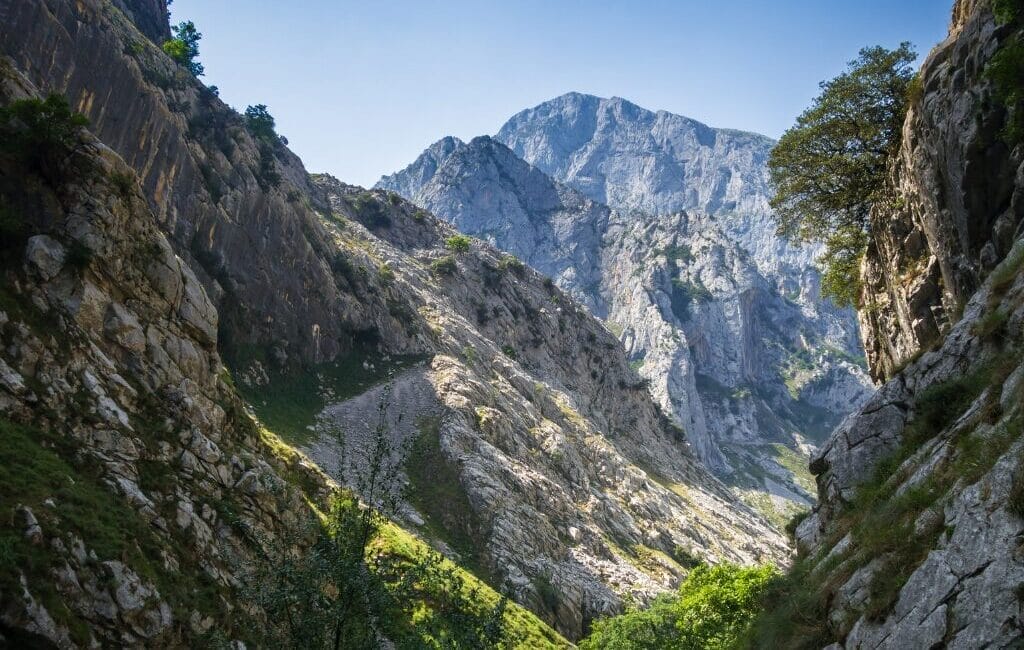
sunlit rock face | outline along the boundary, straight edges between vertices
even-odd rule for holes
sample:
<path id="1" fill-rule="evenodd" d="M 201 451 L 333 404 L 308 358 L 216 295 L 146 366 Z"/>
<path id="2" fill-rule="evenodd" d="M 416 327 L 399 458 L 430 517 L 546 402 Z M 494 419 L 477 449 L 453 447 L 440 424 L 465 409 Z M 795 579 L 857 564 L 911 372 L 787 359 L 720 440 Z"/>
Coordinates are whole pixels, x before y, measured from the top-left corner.
<path id="1" fill-rule="evenodd" d="M 514 116 L 494 138 L 483 136 L 466 143 L 451 137 L 438 141 L 405 170 L 383 178 L 377 186 L 400 193 L 471 234 L 484 238 L 541 271 L 584 304 L 618 336 L 662 409 L 682 427 L 698 458 L 779 525 L 795 507 L 809 503 L 813 487 L 805 468 L 808 453 L 842 417 L 865 399 L 870 389 L 860 358 L 856 321 L 851 311 L 837 309 L 819 297 L 819 274 L 812 264 L 817 251 L 793 246 L 776 237 L 767 201 L 766 160 L 772 141 L 754 134 L 713 129 L 683 117 L 647 111 L 625 101 L 571 93 Z"/>

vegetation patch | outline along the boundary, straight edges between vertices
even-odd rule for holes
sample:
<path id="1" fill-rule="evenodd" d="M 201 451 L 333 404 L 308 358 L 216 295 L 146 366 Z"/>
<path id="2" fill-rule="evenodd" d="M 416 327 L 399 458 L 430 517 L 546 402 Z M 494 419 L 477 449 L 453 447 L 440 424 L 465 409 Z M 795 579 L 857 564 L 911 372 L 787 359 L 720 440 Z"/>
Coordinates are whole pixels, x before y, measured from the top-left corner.
<path id="1" fill-rule="evenodd" d="M 409 479 L 408 500 L 425 519 L 424 531 L 431 537 L 442 541 L 458 553 L 464 565 L 476 575 L 491 584 L 495 584 L 494 576 L 484 561 L 484 555 L 478 540 L 483 537 L 484 527 L 474 511 L 462 486 L 458 467 L 446 457 L 440 445 L 438 417 L 422 417 L 417 422 L 419 434 L 414 441 L 406 458 L 404 469 Z"/>
<path id="2" fill-rule="evenodd" d="M 689 574 L 676 593 L 659 596 L 649 608 L 631 610 L 621 615 L 596 621 L 590 634 L 579 644 L 580 650 L 647 650 L 655 648 L 666 650 L 727 649 L 735 646 L 753 619 L 765 590 L 778 574 L 772 566 L 746 568 L 728 564 L 713 567 L 701 564 Z"/>
<path id="3" fill-rule="evenodd" d="M 430 267 L 432 272 L 436 275 L 443 276 L 450 276 L 455 274 L 458 270 L 457 263 L 453 255 L 447 255 L 432 262 Z"/>
<path id="4" fill-rule="evenodd" d="M 290 444 L 301 445 L 310 442 L 316 434 L 309 428 L 314 425 L 317 415 L 328 405 L 341 402 L 358 395 L 385 380 L 394 373 L 421 362 L 426 358 L 421 355 L 394 356 L 387 360 L 380 355 L 365 348 L 358 348 L 347 356 L 336 361 L 318 365 L 308 369 L 289 372 L 267 371 L 269 381 L 262 385 L 238 381 L 238 390 L 250 404 L 260 420 Z M 236 364 L 235 371 L 236 377 L 241 369 Z"/>
<path id="5" fill-rule="evenodd" d="M 860 292 L 860 263 L 870 240 L 870 211 L 874 205 L 890 201 L 886 176 L 893 155 L 900 143 L 901 131 L 915 74 L 913 67 L 917 54 L 908 42 L 893 50 L 877 47 L 864 48 L 841 75 L 821 84 L 821 92 L 812 105 L 798 117 L 796 125 L 785 132 L 771 153 L 768 165 L 773 193 L 771 201 L 782 235 L 800 241 L 825 243 L 826 251 L 818 261 L 824 268 L 821 293 L 840 304 L 854 304 Z"/>
<path id="6" fill-rule="evenodd" d="M 1021 31 L 1022 23 L 1021 6 L 1017 0 L 992 0 L 992 10 L 998 24 L 1014 27 L 1013 32 L 999 44 L 999 48 L 988 62 L 985 71 L 986 76 L 993 82 L 995 98 L 1003 104 L 1007 113 L 1003 134 L 1004 139 L 1012 145 L 1024 141 L 1024 91 L 1019 80 L 1024 77 L 1024 38 Z"/>
<path id="7" fill-rule="evenodd" d="M 470 251 L 471 239 L 465 235 L 459 234 L 447 238 L 445 243 L 447 248 L 456 253 L 464 253 Z"/>

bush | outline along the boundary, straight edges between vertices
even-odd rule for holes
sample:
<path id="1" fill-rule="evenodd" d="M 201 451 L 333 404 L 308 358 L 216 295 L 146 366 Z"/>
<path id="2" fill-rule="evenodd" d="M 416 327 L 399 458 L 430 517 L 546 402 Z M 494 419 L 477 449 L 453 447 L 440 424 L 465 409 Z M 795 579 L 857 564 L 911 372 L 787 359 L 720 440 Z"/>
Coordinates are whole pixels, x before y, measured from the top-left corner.
<path id="1" fill-rule="evenodd" d="M 370 229 L 387 228 L 391 226 L 391 219 L 386 207 L 383 204 L 372 192 L 362 192 L 351 199 L 351 204 L 356 213 L 360 221 Z"/>
<path id="2" fill-rule="evenodd" d="M 276 124 L 274 119 L 267 109 L 266 105 L 259 104 L 254 106 L 248 106 L 244 113 L 245 122 L 247 127 L 254 137 L 273 143 L 279 139 L 275 129 Z"/>
<path id="3" fill-rule="evenodd" d="M 448 248 L 456 253 L 462 253 L 470 251 L 471 240 L 469 237 L 460 234 L 449 237 L 446 241 L 446 246 Z"/>
<path id="4" fill-rule="evenodd" d="M 55 93 L 42 100 L 33 98 L 14 101 L 6 107 L 0 108 L 0 150 L 53 182 L 59 178 L 67 162 L 80 145 L 81 130 L 88 125 L 88 120 L 82 115 L 72 111 L 65 97 Z"/>
<path id="5" fill-rule="evenodd" d="M 725 564 L 713 567 L 701 564 L 691 572 L 675 594 L 660 596 L 648 609 L 631 611 L 622 615 L 597 621 L 588 637 L 580 643 L 580 650 L 646 650 L 652 648 L 668 650 L 711 650 L 735 647 L 749 626 L 760 605 L 762 594 L 779 573 L 771 566 L 747 568 Z"/>
<path id="6" fill-rule="evenodd" d="M 454 275 L 457 271 L 457 264 L 455 258 L 451 254 L 434 261 L 431 265 L 432 272 L 437 275 Z"/>
<path id="7" fill-rule="evenodd" d="M 523 262 L 513 255 L 509 254 L 504 254 L 498 262 L 497 268 L 502 271 L 510 270 L 516 275 L 520 277 L 522 276 L 525 270 L 525 266 Z"/>
<path id="8" fill-rule="evenodd" d="M 273 146 L 265 141 L 261 141 L 259 148 L 260 157 L 259 166 L 257 173 L 257 181 L 261 188 L 265 191 L 278 186 L 281 180 L 280 174 L 277 170 L 276 157 Z"/>
<path id="9" fill-rule="evenodd" d="M 197 77 L 204 75 L 204 66 L 196 60 L 199 54 L 198 43 L 202 37 L 192 21 L 186 21 L 171 27 L 175 37 L 165 42 L 162 47 L 163 51 L 178 64 L 188 69 L 190 73 Z"/>
<path id="10" fill-rule="evenodd" d="M 127 199 L 133 194 L 135 181 L 131 173 L 113 172 L 110 177 L 111 182 L 118 194 L 123 198 Z"/>

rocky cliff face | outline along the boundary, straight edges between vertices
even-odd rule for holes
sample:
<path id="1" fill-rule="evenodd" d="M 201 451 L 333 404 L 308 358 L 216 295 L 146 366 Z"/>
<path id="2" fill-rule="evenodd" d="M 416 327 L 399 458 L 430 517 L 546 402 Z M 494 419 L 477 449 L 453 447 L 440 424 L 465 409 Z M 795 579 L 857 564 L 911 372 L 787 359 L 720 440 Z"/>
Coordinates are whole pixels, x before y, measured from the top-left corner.
<path id="1" fill-rule="evenodd" d="M 376 327 L 390 320 L 386 305 L 372 298 L 356 301 L 330 267 L 333 253 L 315 211 L 317 197 L 299 160 L 279 142 L 263 142 L 248 132 L 241 117 L 169 59 L 149 37 L 166 35 L 167 16 L 162 2 L 124 2 L 146 31 L 140 34 L 127 15 L 98 1 L 77 2 L 8 1 L 0 3 L 5 28 L 0 36 L 0 49 L 37 87 L 61 92 L 88 118 L 97 136 L 138 170 L 150 204 L 178 252 L 196 272 L 219 312 L 222 330 L 230 333 L 228 359 L 255 347 L 273 347 L 282 363 L 325 361 L 351 349 L 353 338 L 375 327 L 381 336 L 396 335 L 393 346 L 414 348 L 415 344 L 393 320 L 386 327 Z"/>
<path id="2" fill-rule="evenodd" d="M 685 442 L 655 405 L 615 337 L 558 287 L 485 243 L 452 240 L 457 231 L 393 194 L 350 187 L 328 177 L 311 178 L 282 142 L 253 135 L 239 116 L 162 54 L 157 41 L 168 32 L 163 2 L 1 1 L 4 102 L 33 93 L 63 92 L 91 121 L 88 157 L 101 174 L 74 177 L 58 188 L 25 182 L 25 172 L 3 166 L 3 196 L 32 222 L 30 237 L 4 256 L 2 382 L 4 449 L 18 450 L 0 466 L 16 468 L 28 452 L 55 475 L 17 474 L 1 502 L 9 519 L 2 532 L 17 551 L 4 557 L 0 613 L 5 639 L 44 638 L 63 647 L 108 644 L 193 645 L 220 638 L 259 643 L 259 614 L 241 598 L 238 565 L 259 566 L 268 547 L 301 552 L 309 519 L 335 484 L 317 466 L 248 417 L 220 361 L 222 355 L 257 413 L 341 482 L 354 483 L 351 469 L 365 464 L 367 412 L 384 392 L 405 477 L 412 490 L 403 524 L 573 637 L 596 615 L 619 610 L 627 596 L 645 600 L 675 584 L 694 560 L 787 561 L 784 541 L 694 460 Z M 536 199 L 552 211 L 607 210 L 565 189 Z M 545 633 L 524 638 L 527 648 L 565 641 L 518 608 L 512 609 Z M 92 511 L 111 511 L 116 519 L 92 522 Z"/>
<path id="3" fill-rule="evenodd" d="M 1001 136 L 1007 112 L 993 94 L 992 82 L 985 76 L 986 65 L 1013 28 L 996 24 L 985 1 L 957 1 L 948 38 L 933 49 L 921 69 L 921 94 L 912 101 L 903 132 L 903 141 L 891 175 L 891 204 L 876 207 L 872 216 L 873 246 L 869 249 L 862 268 L 863 286 L 861 321 L 870 368 L 874 378 L 887 379 L 907 360 L 938 342 L 960 316 L 964 305 L 993 267 L 1004 258 L 1019 233 L 1024 211 L 1020 194 L 1021 148 L 1008 146 Z"/>
<path id="4" fill-rule="evenodd" d="M 311 516 L 300 489 L 282 476 L 308 476 L 306 497 L 319 502 L 330 488 L 324 476 L 297 458 L 277 458 L 248 417 L 224 378 L 217 350 L 218 313 L 193 271 L 173 252 L 129 165 L 101 143 L 89 137 L 66 179 L 52 185 L 5 158 L 0 165 L 0 192 L 5 212 L 27 226 L 27 240 L 4 245 L 0 417 L 4 520 L 0 640 L 32 647 L 90 647 L 98 644 L 177 645 L 253 638 L 246 629 L 255 619 L 226 600 L 238 585 L 241 563 L 258 567 L 261 549 L 252 536 L 285 546 L 304 543 L 299 536 L 285 543 L 286 532 L 301 530 Z M 32 83 L 4 65 L 0 93 L 4 103 L 34 94 Z"/>
<path id="5" fill-rule="evenodd" d="M 396 373 L 390 410 L 396 447 L 417 450 L 405 471 L 413 489 L 408 522 L 484 572 L 571 637 L 578 637 L 595 617 L 620 609 L 625 595 L 645 602 L 677 581 L 693 557 L 749 562 L 785 556 L 778 537 L 752 513 L 728 504 L 734 498 L 693 459 L 684 441 L 652 402 L 642 379 L 635 374 L 616 338 L 585 310 L 534 270 L 481 242 L 452 253 L 449 241 L 458 231 L 383 190 L 371 194 L 388 212 L 371 235 L 360 236 L 357 205 L 366 192 L 322 176 L 318 181 L 329 197 L 335 219 L 344 220 L 338 237 L 365 239 L 371 262 L 395 275 L 385 288 L 391 301 L 412 306 L 406 317 L 430 333 L 432 357 L 425 365 Z M 347 478 L 347 466 L 360 463 L 374 433 L 364 424 L 372 419 L 381 389 L 350 400 L 329 403 L 315 420 L 315 433 L 305 445 L 310 455 L 341 480 Z M 421 479 L 418 454 L 433 455 L 447 473 Z M 545 584 L 557 585 L 557 596 L 545 596 Z"/>
<path id="6" fill-rule="evenodd" d="M 447 138 L 435 144 L 407 169 L 381 180 L 379 186 L 398 191 L 467 232 L 490 241 L 541 271 L 587 306 L 617 334 L 663 410 L 680 424 L 701 460 L 781 527 L 795 508 L 810 504 L 810 480 L 802 466 L 810 449 L 868 394 L 866 377 L 854 360 L 858 344 L 851 316 L 818 300 L 817 272 L 807 265 L 796 272 L 767 253 L 788 247 L 766 231 L 749 250 L 744 243 L 767 217 L 762 183 L 736 200 L 756 213 L 741 238 L 734 231 L 743 221 L 733 213 L 713 215 L 700 211 L 653 216 L 637 210 L 612 210 L 553 179 L 492 138 L 482 137 L 466 143 Z M 721 166 L 739 165 L 736 176 L 752 175 L 751 165 L 763 165 L 762 151 L 736 153 L 741 144 L 731 143 L 727 153 L 713 155 L 681 133 L 676 154 L 689 145 Z M 546 116 L 539 131 L 548 139 L 563 127 L 572 135 L 582 127 L 549 117 L 552 110 L 576 115 L 564 104 L 603 107 L 596 99 L 572 94 L 535 110 Z M 661 194 L 639 179 L 617 181 L 634 189 L 628 202 L 647 206 L 640 194 L 649 193 L 655 209 L 683 202 L 681 195 Z M 606 159 L 630 158 L 632 147 L 651 143 L 590 134 L 599 139 Z M 517 115 L 501 133 L 525 132 L 533 119 Z M 751 250 L 775 260 L 767 276 Z M 634 106 L 626 114 L 645 128 L 653 128 L 646 120 Z M 554 144 L 543 138 L 544 147 L 528 149 L 534 157 Z M 707 208 L 732 194 L 697 202 Z M 666 175 L 685 173 L 678 164 L 661 172 Z M 673 177 L 676 184 L 699 183 L 699 179 Z M 617 99 L 612 106 L 621 112 L 625 103 Z M 676 122 L 695 129 L 691 122 L 680 117 Z M 747 135 L 739 143 L 763 141 Z M 616 179 L 626 172 L 616 166 Z"/>
<path id="7" fill-rule="evenodd" d="M 903 130 L 904 143 L 893 174 L 895 206 L 877 207 L 872 224 L 877 240 L 866 258 L 863 320 L 874 373 L 892 378 L 856 413 L 847 418 L 812 460 L 820 502 L 796 531 L 801 553 L 789 587 L 779 598 L 773 635 L 806 645 L 857 648 L 944 647 L 1013 647 L 1024 634 L 1020 585 L 1024 576 L 1020 543 L 1024 530 L 1024 411 L 1024 342 L 1021 337 L 1024 308 L 1024 242 L 1020 239 L 1018 201 L 1021 185 L 1020 148 L 999 139 L 1006 110 L 986 99 L 992 90 L 983 71 L 996 49 L 1003 46 L 1014 29 L 996 26 L 989 2 L 957 2 L 949 37 L 932 51 L 921 71 L 922 96 L 914 101 Z"/>

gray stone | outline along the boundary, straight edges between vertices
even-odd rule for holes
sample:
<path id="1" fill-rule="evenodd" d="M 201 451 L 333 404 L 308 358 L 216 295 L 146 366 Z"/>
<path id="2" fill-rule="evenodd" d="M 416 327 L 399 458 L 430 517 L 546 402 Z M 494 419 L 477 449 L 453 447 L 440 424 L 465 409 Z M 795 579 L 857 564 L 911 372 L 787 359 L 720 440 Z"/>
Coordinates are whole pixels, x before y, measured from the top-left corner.
<path id="1" fill-rule="evenodd" d="M 28 240 L 25 252 L 25 259 L 43 281 L 49 281 L 59 273 L 65 262 L 66 252 L 62 244 L 48 235 L 35 235 Z"/>

